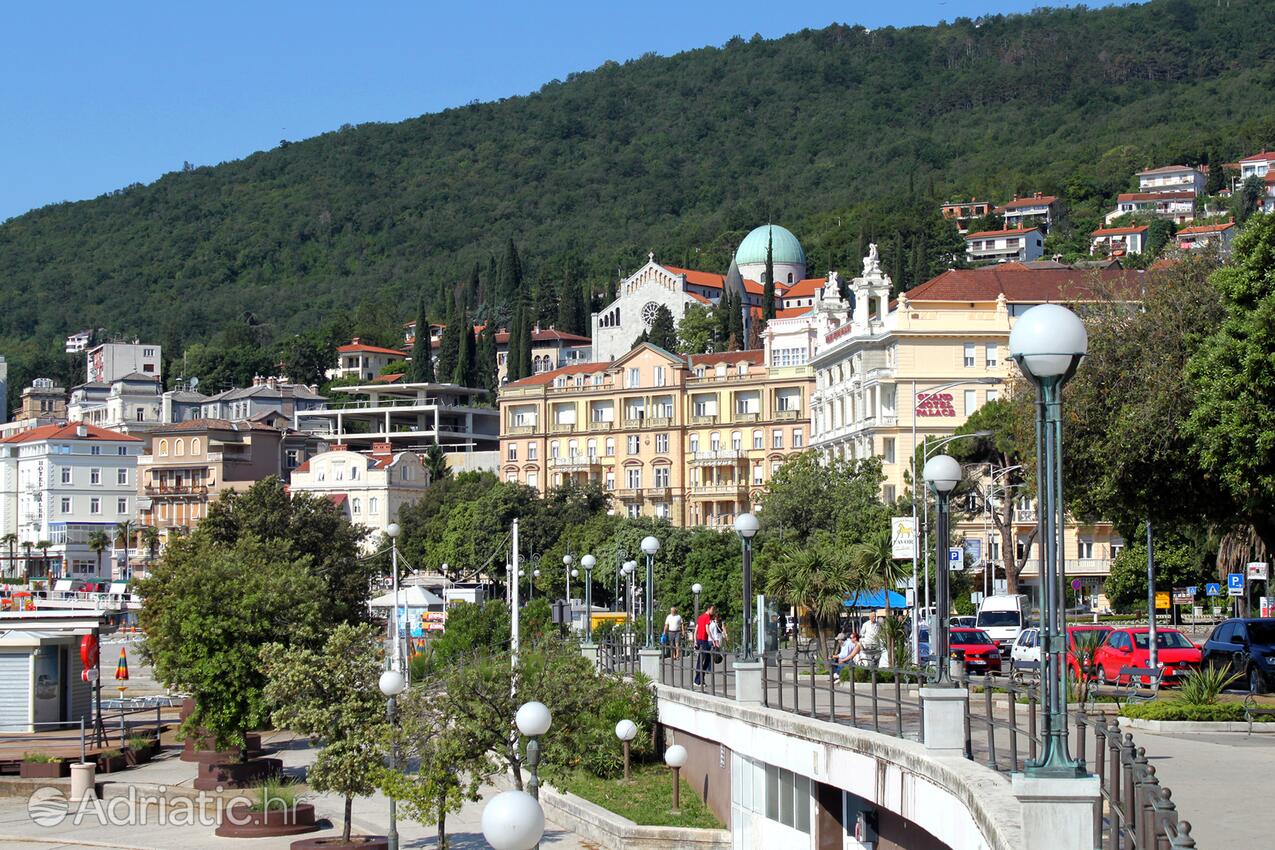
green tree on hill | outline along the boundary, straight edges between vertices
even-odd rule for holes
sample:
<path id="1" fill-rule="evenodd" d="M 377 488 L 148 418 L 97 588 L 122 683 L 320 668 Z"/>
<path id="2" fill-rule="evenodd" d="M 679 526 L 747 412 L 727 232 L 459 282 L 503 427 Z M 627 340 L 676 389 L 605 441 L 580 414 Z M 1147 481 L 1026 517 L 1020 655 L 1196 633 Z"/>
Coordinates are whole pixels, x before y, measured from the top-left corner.
<path id="1" fill-rule="evenodd" d="M 430 329 L 423 296 L 421 296 L 418 303 L 414 339 L 411 357 L 410 380 L 414 382 L 433 383 L 435 378 Z"/>

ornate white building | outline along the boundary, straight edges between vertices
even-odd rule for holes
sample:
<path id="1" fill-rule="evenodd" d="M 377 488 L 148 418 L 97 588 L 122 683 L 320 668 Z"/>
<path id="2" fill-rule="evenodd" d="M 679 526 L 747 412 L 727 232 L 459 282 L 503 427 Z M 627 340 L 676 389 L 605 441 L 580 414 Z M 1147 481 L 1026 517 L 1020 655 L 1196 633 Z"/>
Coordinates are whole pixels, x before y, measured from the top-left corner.
<path id="1" fill-rule="evenodd" d="M 737 249 L 730 268 L 725 275 L 686 269 L 658 263 L 650 253 L 647 263 L 620 283 L 616 300 L 592 316 L 593 357 L 596 361 L 607 362 L 628 353 L 639 335 L 650 326 L 660 306 L 667 308 L 678 323 L 692 304 L 716 305 L 728 289 L 738 293 L 749 308 L 760 307 L 762 303 L 767 249 L 771 250 L 776 283 L 776 299 L 782 299 L 786 291 L 803 283 L 806 273 L 806 258 L 800 242 L 791 232 L 779 225 L 766 224 L 756 228 L 748 234 Z"/>

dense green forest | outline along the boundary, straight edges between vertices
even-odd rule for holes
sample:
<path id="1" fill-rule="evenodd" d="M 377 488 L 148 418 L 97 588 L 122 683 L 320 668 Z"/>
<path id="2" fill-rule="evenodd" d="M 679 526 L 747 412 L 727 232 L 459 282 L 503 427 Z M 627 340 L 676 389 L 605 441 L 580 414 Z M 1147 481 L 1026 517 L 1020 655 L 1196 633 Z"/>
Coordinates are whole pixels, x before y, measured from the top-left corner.
<path id="1" fill-rule="evenodd" d="M 783 223 L 803 240 L 813 273 L 850 268 L 868 239 L 881 242 L 886 270 L 907 287 L 942 269 L 934 206 L 950 196 L 1001 198 L 1034 191 L 1059 194 L 1085 224 L 1133 181 L 1136 169 L 1174 162 L 1224 162 L 1275 143 L 1275 44 L 1268 0 L 1152 0 L 1146 4 L 1100 9 L 1057 9 L 902 29 L 835 25 L 768 41 L 756 36 L 669 57 L 651 55 L 550 82 L 532 95 L 457 108 L 399 123 L 352 126 L 216 166 L 192 167 L 88 201 L 50 206 L 0 223 L 0 350 L 11 362 L 12 384 L 63 368 L 61 337 L 88 326 L 160 342 L 169 356 L 212 362 L 234 348 L 269 366 L 303 333 L 308 354 L 352 332 L 390 343 L 416 314 L 421 295 L 432 318 L 462 314 L 503 322 L 527 309 L 579 317 L 583 307 L 556 303 L 562 290 L 603 297 L 619 271 L 632 271 L 650 251 L 678 265 L 724 271 L 732 248 L 749 228 L 768 219 Z M 250 367 L 224 367 L 231 379 Z"/>

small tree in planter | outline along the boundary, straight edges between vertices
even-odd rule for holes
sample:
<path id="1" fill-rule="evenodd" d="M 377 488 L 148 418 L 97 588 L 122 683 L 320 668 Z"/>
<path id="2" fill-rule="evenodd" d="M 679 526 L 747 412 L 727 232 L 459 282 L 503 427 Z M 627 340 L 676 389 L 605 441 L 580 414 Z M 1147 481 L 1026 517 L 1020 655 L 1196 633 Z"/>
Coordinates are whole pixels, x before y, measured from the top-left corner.
<path id="1" fill-rule="evenodd" d="M 217 749 L 238 746 L 243 758 L 246 731 L 263 727 L 269 716 L 260 652 L 263 645 L 274 642 L 289 645 L 311 643 L 319 639 L 324 582 L 309 571 L 308 559 L 290 559 L 285 550 L 248 535 L 229 546 L 216 544 L 199 533 L 170 541 L 161 561 L 139 588 L 145 600 L 140 619 L 147 638 L 142 651 L 153 665 L 156 678 L 170 688 L 191 692 L 195 707 L 180 727 L 183 737 L 208 733 Z"/>
<path id="2" fill-rule="evenodd" d="M 267 645 L 260 651 L 268 679 L 264 695 L 273 708 L 272 719 L 275 725 L 310 737 L 324 745 L 307 773 L 307 782 L 315 791 L 337 793 L 345 798 L 342 842 L 350 842 L 353 797 L 373 794 L 382 768 L 388 736 L 384 699 L 379 689 L 379 677 L 383 670 L 381 642 L 378 631 L 372 627 L 341 624 L 334 629 L 319 652 L 300 646 Z"/>

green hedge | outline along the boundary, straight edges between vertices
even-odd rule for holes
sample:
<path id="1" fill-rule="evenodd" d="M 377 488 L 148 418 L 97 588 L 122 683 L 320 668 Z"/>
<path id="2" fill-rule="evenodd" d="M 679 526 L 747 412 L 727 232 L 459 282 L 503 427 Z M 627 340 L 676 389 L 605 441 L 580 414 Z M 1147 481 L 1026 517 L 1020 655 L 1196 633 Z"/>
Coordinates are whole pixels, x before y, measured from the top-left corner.
<path id="1" fill-rule="evenodd" d="M 1225 722 L 1241 722 L 1245 721 L 1243 704 L 1234 702 L 1220 703 L 1208 705 L 1192 705 L 1173 700 L 1153 700 L 1145 703 L 1128 704 L 1122 707 L 1120 712 L 1121 716 L 1138 719 L 1164 721 Z M 1258 715 L 1253 722 L 1272 722 L 1275 717 Z"/>

